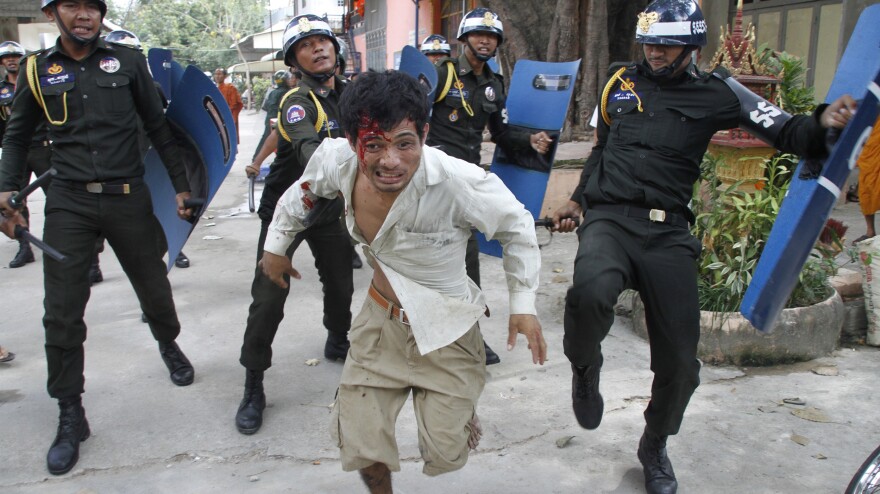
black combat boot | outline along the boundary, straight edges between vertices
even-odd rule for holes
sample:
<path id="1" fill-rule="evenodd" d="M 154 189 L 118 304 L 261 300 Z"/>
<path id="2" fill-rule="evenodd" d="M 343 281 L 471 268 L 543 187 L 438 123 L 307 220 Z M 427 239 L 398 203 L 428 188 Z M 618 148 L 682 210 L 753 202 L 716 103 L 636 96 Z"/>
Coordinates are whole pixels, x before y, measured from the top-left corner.
<path id="1" fill-rule="evenodd" d="M 599 363 L 583 368 L 578 367 L 572 364 L 572 393 L 573 409 L 578 423 L 584 428 L 592 430 L 597 428 L 600 424 L 603 416 L 604 402 L 599 390 L 599 380 L 603 357 L 600 357 Z"/>
<path id="2" fill-rule="evenodd" d="M 499 355 L 493 350 L 484 342 L 484 348 L 486 356 L 486 365 L 492 365 L 500 363 L 501 360 Z"/>
<path id="3" fill-rule="evenodd" d="M 29 242 L 26 240 L 19 240 L 19 250 L 13 259 L 9 263 L 9 268 L 17 268 L 22 267 L 28 263 L 32 263 L 35 262 L 35 258 Z"/>
<path id="4" fill-rule="evenodd" d="M 328 360 L 345 360 L 350 347 L 350 343 L 347 337 L 347 333 L 343 333 L 332 331 L 328 331 L 328 336 L 325 344 L 324 355 Z"/>
<path id="5" fill-rule="evenodd" d="M 667 455 L 666 446 L 667 436 L 660 436 L 653 433 L 646 427 L 639 443 L 638 457 L 643 467 L 646 491 L 649 494 L 675 494 L 677 490 L 677 481 L 670 461 Z"/>
<path id="6" fill-rule="evenodd" d="M 102 282 L 103 278 L 99 263 L 99 257 L 98 253 L 95 253 L 91 266 L 90 266 L 88 275 L 90 284 L 91 285 Z"/>
<path id="7" fill-rule="evenodd" d="M 90 429 L 81 402 L 81 398 L 78 396 L 74 398 L 59 399 L 59 423 L 56 436 L 47 454 L 47 468 L 52 475 L 61 475 L 70 471 L 77 464 L 80 443 L 86 440 L 90 435 Z"/>
<path id="8" fill-rule="evenodd" d="M 190 267 L 190 261 L 188 257 L 181 251 L 178 255 L 175 261 L 175 266 L 179 268 L 185 269 Z"/>
<path id="9" fill-rule="evenodd" d="M 159 343 L 160 354 L 170 373 L 170 379 L 175 385 L 182 386 L 190 385 L 194 379 L 194 369 L 190 362 L 177 345 L 175 341 L 167 343 Z"/>
<path id="10" fill-rule="evenodd" d="M 263 386 L 264 371 L 246 369 L 246 377 L 244 395 L 235 418 L 236 427 L 240 433 L 248 435 L 256 433 L 260 428 L 262 424 L 262 414 L 266 404 L 266 399 Z"/>

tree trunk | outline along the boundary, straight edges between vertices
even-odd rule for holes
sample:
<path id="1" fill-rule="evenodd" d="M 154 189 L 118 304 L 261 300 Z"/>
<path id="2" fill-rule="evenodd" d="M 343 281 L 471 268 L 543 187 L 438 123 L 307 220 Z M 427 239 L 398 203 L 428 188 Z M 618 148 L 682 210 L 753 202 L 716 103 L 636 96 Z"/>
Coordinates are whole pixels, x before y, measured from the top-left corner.
<path id="1" fill-rule="evenodd" d="M 480 4 L 496 12 L 504 23 L 505 39 L 498 51 L 497 59 L 508 84 L 516 59 L 526 59 L 556 62 L 582 59 L 572 101 L 561 140 L 590 135 L 589 121 L 598 100 L 598 94 L 607 79 L 606 71 L 611 61 L 627 61 L 641 58 L 638 45 L 634 43 L 635 27 L 638 13 L 648 4 L 649 0 L 616 1 L 612 0 L 520 0 L 513 2 L 502 0 L 480 0 Z"/>

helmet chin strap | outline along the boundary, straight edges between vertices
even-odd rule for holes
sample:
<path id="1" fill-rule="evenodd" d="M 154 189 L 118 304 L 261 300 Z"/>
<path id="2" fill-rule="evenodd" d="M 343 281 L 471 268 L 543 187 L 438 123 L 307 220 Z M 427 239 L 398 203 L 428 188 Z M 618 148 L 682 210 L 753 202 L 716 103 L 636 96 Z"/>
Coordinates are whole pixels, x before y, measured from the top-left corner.
<path id="1" fill-rule="evenodd" d="M 90 44 L 97 40 L 100 35 L 100 29 L 90 38 L 83 38 L 72 33 L 62 21 L 57 11 L 56 5 L 54 3 L 50 6 L 55 16 L 57 25 L 61 31 L 80 45 L 85 46 Z"/>
<path id="2" fill-rule="evenodd" d="M 333 70 L 328 72 L 319 74 L 308 71 L 296 64 L 296 69 L 302 73 L 314 79 L 319 83 L 323 83 L 332 78 L 335 74 L 337 66 L 335 64 Z"/>
<path id="3" fill-rule="evenodd" d="M 669 65 L 656 70 L 652 70 L 652 75 L 659 79 L 666 79 L 674 75 L 683 62 L 689 57 L 690 57 L 695 48 L 690 45 L 686 45 L 686 47 L 678 57 Z"/>
<path id="4" fill-rule="evenodd" d="M 482 62 L 486 62 L 496 55 L 497 51 L 497 45 L 495 50 L 489 55 L 482 55 L 479 53 L 477 51 L 466 37 L 466 44 L 472 53 L 478 60 Z"/>

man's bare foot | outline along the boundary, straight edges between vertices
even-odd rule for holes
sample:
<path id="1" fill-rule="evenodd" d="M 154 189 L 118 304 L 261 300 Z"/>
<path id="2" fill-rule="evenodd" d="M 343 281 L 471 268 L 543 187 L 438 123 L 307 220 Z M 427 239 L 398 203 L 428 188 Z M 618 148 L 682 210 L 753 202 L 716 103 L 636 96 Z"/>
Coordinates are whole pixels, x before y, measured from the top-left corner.
<path id="1" fill-rule="evenodd" d="M 371 494 L 392 494 L 391 472 L 385 464 L 377 462 L 370 466 L 360 470 L 359 471 L 361 477 Z"/>
<path id="2" fill-rule="evenodd" d="M 470 430 L 470 435 L 468 439 L 468 447 L 473 450 L 475 450 L 479 444 L 480 440 L 482 436 L 482 429 L 480 421 L 477 415 L 475 413 L 473 417 L 468 423 L 468 426 Z"/>

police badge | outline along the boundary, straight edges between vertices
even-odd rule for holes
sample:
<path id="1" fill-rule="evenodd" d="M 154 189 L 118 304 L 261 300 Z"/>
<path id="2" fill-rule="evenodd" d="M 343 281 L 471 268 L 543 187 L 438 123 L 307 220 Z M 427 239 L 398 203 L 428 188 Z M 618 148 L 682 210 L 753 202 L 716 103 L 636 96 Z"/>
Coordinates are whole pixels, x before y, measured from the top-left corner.
<path id="1" fill-rule="evenodd" d="M 644 13 L 646 12 L 641 12 L 638 16 L 638 27 L 642 33 L 646 34 L 649 32 L 651 25 L 659 21 L 659 14 L 656 12 Z"/>
<path id="2" fill-rule="evenodd" d="M 485 95 L 486 99 L 490 102 L 494 102 L 496 95 L 494 90 L 491 86 L 487 86 L 485 90 Z"/>
<path id="3" fill-rule="evenodd" d="M 495 18 L 493 13 L 488 11 L 484 14 L 482 24 L 488 27 L 494 27 L 495 25 Z"/>

